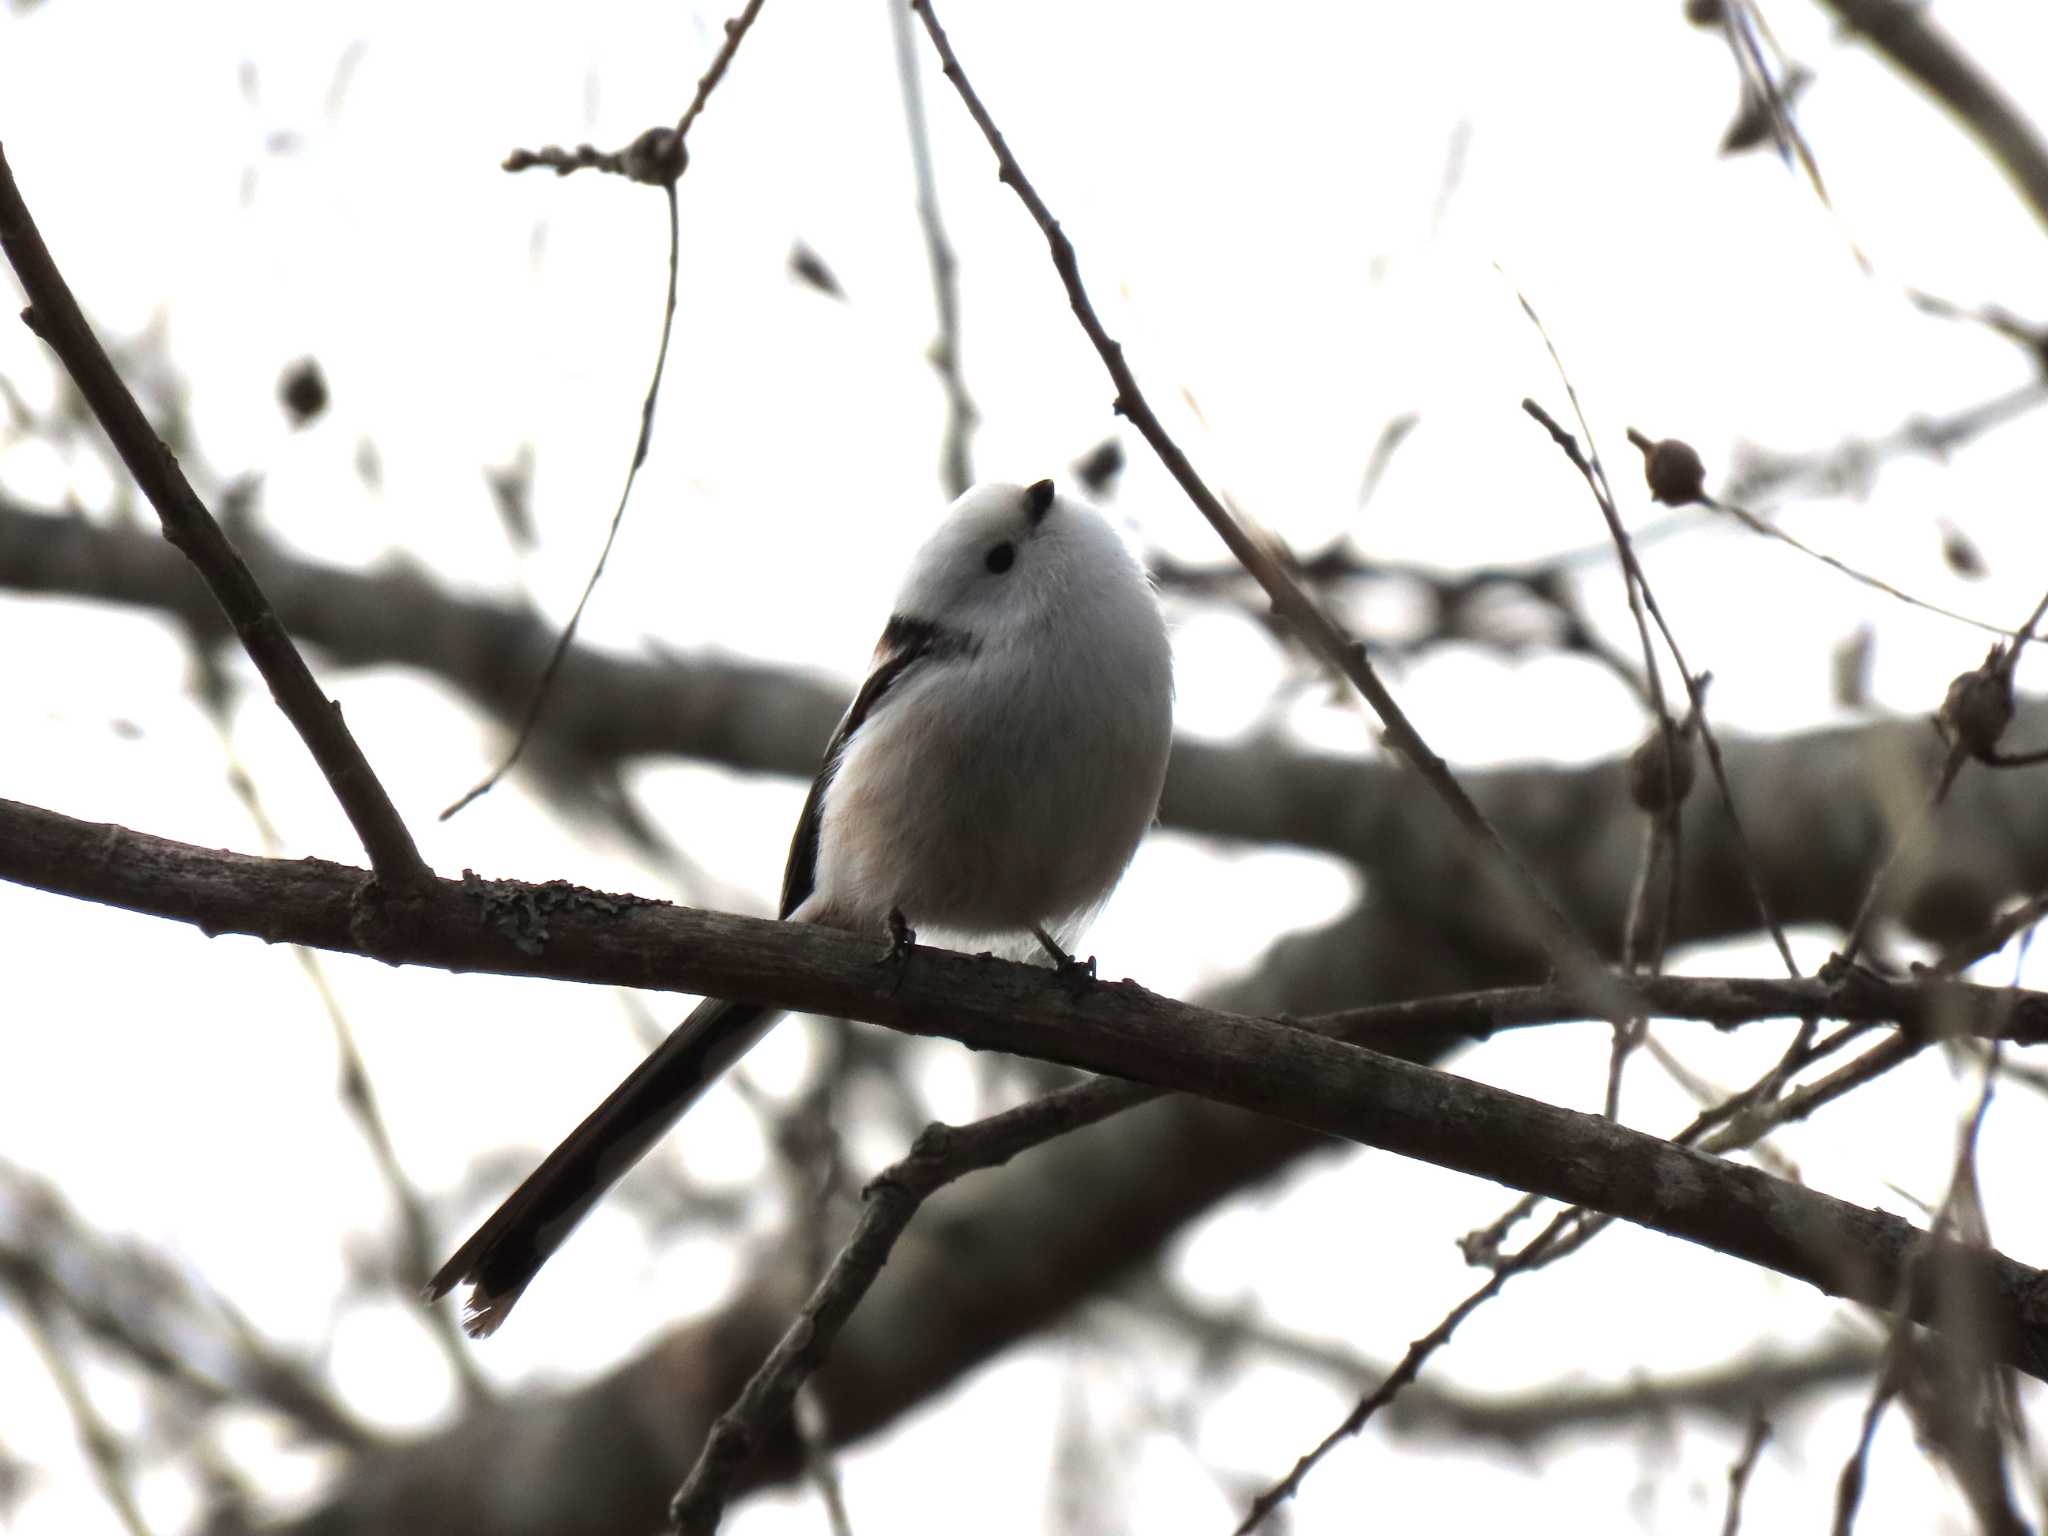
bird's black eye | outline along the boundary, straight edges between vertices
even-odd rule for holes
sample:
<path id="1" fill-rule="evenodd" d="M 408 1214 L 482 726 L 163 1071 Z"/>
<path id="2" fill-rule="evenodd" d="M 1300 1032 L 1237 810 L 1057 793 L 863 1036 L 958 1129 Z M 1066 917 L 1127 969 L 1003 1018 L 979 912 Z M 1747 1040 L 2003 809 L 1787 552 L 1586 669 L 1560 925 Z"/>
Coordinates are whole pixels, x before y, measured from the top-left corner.
<path id="1" fill-rule="evenodd" d="M 990 548 L 985 557 L 986 568 L 992 574 L 1002 574 L 1011 569 L 1015 562 L 1016 550 L 1013 542 L 1005 541 Z"/>

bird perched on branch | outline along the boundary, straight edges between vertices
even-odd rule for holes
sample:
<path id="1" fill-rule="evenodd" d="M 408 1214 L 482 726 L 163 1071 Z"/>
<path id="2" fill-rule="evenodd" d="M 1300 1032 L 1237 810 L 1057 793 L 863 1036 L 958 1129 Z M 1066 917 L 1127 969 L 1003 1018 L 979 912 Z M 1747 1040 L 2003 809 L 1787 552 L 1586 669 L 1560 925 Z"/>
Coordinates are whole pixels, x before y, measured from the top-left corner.
<path id="1" fill-rule="evenodd" d="M 993 483 L 968 490 L 914 558 L 878 644 L 871 670 L 827 748 L 791 841 L 779 906 L 782 919 L 889 935 L 900 951 L 918 924 L 978 937 L 1032 933 L 1064 967 L 1074 964 L 1059 944 L 1114 888 L 1157 809 L 1171 737 L 1171 653 L 1159 606 L 1144 570 L 1101 514 L 1042 480 L 1027 487 Z M 708 998 L 546 1158 L 430 1281 L 430 1301 L 468 1283 L 464 1328 L 480 1338 L 500 1326 L 529 1282 L 594 1204 L 780 1016 L 775 1008 Z"/>

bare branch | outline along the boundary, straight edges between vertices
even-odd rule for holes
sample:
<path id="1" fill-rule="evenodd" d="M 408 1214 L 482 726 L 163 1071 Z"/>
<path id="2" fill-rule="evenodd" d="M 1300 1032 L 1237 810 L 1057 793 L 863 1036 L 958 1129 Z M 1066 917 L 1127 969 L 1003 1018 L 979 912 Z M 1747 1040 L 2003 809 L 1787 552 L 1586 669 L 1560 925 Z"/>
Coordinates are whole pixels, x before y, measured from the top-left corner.
<path id="1" fill-rule="evenodd" d="M 1743 1503 L 1749 1479 L 1771 1432 L 1771 1426 L 1760 1402 L 1753 1412 L 1743 1449 L 1729 1471 L 1729 1494 L 1721 1536 L 1738 1536 Z M 1860 1359 L 1856 1367 L 1859 1373 L 1869 1369 L 1869 1360 Z"/>
<path id="2" fill-rule="evenodd" d="M 947 415 L 941 458 L 942 481 L 950 497 L 957 497 L 973 482 L 971 440 L 978 413 L 964 379 L 960 355 L 960 320 L 956 255 L 946 235 L 938 197 L 917 55 L 907 0 L 885 0 L 889 14 L 917 193 L 917 212 L 924 239 L 937 317 L 937 333 L 929 349 L 929 359 L 946 395 Z"/>
<path id="3" fill-rule="evenodd" d="M 764 1440 L 789 1418 L 798 1388 L 820 1367 L 838 1334 L 881 1270 L 895 1243 L 930 1194 L 972 1171 L 998 1166 L 1030 1148 L 1153 1098 L 1155 1091 L 1134 1083 L 1096 1078 L 965 1127 L 934 1125 L 921 1134 L 908 1155 L 876 1176 L 865 1189 L 862 1216 L 840 1254 L 735 1404 L 717 1420 L 671 1509 L 672 1524 L 686 1536 L 705 1536 L 716 1530 L 736 1482 Z"/>
<path id="4" fill-rule="evenodd" d="M 1925 6 L 1902 0 L 1819 0 L 1853 32 L 1862 35 L 1900 71 L 1928 91 L 1962 123 L 2004 173 L 2043 226 L 2048 226 L 2048 149 L 2029 120 L 1947 36 Z"/>
<path id="5" fill-rule="evenodd" d="M 0 149 L 0 242 L 31 304 L 22 317 L 58 356 L 160 518 L 165 538 L 198 568 L 279 706 L 307 746 L 352 824 L 387 896 L 402 897 L 432 878 L 403 821 L 333 704 L 320 688 L 253 576 L 193 489 L 167 447 L 160 441 L 88 324 L 34 223 Z"/>
<path id="6" fill-rule="evenodd" d="M 315 860 L 275 861 L 207 850 L 0 801 L 0 877 L 196 924 L 209 933 L 237 932 L 408 963 L 699 993 L 851 1018 L 1037 1058 L 1208 1098 L 1624 1218 L 1804 1280 L 1823 1290 L 1929 1322 L 1934 1280 L 1974 1299 L 1991 1357 L 2048 1378 L 2048 1280 L 2003 1256 L 1928 1237 L 1909 1224 L 1605 1121 L 1357 1048 L 1296 1027 L 1182 1005 L 1128 982 L 1100 984 L 1078 995 L 1042 969 L 919 947 L 907 974 L 883 974 L 868 937 L 705 912 L 555 883 L 438 881 L 409 905 L 402 922 L 356 899 L 361 872 Z M 1623 988 L 1604 975 L 1598 991 Z"/>
<path id="7" fill-rule="evenodd" d="M 508 173 L 543 167 L 564 176 L 588 168 L 670 190 L 688 167 L 687 133 L 710 99 L 766 0 L 750 0 L 740 14 L 724 22 L 724 40 L 697 86 L 694 95 L 675 126 L 648 129 L 621 151 L 600 151 L 586 143 L 569 152 L 551 145 L 535 151 L 513 149 L 502 164 Z"/>
<path id="8" fill-rule="evenodd" d="M 444 822 L 494 787 L 521 757 L 573 643 L 585 611 L 604 572 L 619 533 L 636 479 L 649 453 L 655 410 L 667 360 L 677 299 L 680 253 L 679 210 L 672 180 L 664 186 L 668 218 L 669 251 L 663 315 L 655 361 L 643 400 L 635 445 L 606 537 L 570 617 L 559 633 L 547 661 L 533 686 L 509 750 L 494 769 L 439 814 Z"/>

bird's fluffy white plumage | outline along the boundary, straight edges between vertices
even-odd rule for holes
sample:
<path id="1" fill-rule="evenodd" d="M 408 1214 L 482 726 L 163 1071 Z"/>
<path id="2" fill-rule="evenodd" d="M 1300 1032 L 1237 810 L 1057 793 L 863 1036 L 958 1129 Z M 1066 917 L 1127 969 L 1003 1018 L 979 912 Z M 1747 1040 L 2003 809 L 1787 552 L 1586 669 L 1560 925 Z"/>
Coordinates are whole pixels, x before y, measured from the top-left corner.
<path id="1" fill-rule="evenodd" d="M 904 669 L 845 739 L 822 799 L 813 898 L 802 916 L 844 927 L 879 927 L 898 909 L 911 924 L 980 935 L 1065 927 L 1098 903 L 1116 883 L 1156 810 L 1172 727 L 1170 650 L 1159 608 L 1142 568 L 1099 512 L 1073 501 L 1010 485 L 986 485 L 966 493 L 916 556 L 897 600 L 891 627 L 930 637 L 927 652 Z"/>

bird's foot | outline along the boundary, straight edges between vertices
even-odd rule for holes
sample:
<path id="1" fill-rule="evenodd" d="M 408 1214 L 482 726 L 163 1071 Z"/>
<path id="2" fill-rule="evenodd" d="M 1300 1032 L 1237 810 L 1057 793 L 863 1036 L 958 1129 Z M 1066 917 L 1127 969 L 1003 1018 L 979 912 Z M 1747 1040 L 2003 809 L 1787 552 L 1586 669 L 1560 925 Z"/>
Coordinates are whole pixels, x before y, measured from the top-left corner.
<path id="1" fill-rule="evenodd" d="M 909 926 L 900 908 L 892 908 L 888 916 L 889 944 L 877 960 L 876 964 L 893 969 L 891 993 L 900 990 L 916 941 L 916 931 Z"/>
<path id="2" fill-rule="evenodd" d="M 1091 955 L 1085 961 L 1078 959 L 1059 945 L 1043 927 L 1033 924 L 1032 932 L 1053 960 L 1057 977 L 1073 996 L 1078 996 L 1093 986 L 1097 980 L 1096 958 Z"/>

